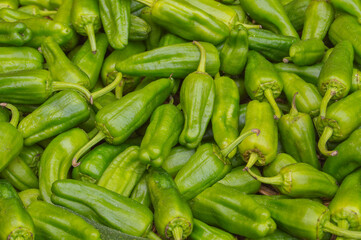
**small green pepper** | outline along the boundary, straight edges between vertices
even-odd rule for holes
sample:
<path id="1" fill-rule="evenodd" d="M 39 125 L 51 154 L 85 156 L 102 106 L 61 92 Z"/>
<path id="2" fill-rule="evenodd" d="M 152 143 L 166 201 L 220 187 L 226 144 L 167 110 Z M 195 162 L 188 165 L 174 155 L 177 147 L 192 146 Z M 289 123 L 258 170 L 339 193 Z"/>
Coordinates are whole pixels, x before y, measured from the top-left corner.
<path id="1" fill-rule="evenodd" d="M 190 240 L 201 240 L 205 239 L 232 240 L 237 240 L 234 236 L 229 233 L 217 228 L 210 226 L 203 222 L 199 220 L 195 219 L 193 219 L 193 229 L 191 234 L 189 237 Z"/>
<path id="2" fill-rule="evenodd" d="M 17 71 L 29 70 L 42 69 L 43 67 L 44 59 L 40 52 L 35 49 L 28 47 L 0 47 L 0 74 L 12 72 Z"/>
<path id="3" fill-rule="evenodd" d="M 306 40 L 302 40 L 295 43 L 290 47 L 289 54 L 290 58 L 284 58 L 284 62 L 288 63 L 289 59 L 290 60 L 297 65 L 302 66 L 308 65 L 312 65 L 320 61 L 321 61 L 322 58 L 326 49 L 326 47 L 321 39 L 308 39 Z"/>
<path id="4" fill-rule="evenodd" d="M 164 161 L 162 165 L 162 168 L 168 172 L 172 177 L 175 177 L 178 172 L 189 160 L 191 156 L 195 153 L 195 149 L 189 149 L 183 146 L 177 146 L 172 149 L 167 157 Z"/>
<path id="5" fill-rule="evenodd" d="M 6 8 L 2 8 L 4 9 L 0 9 L 0 19 L 4 21 L 5 22 L 15 22 L 19 20 L 25 19 L 34 18 L 34 16 L 30 14 L 26 13 L 14 9 Z"/>
<path id="6" fill-rule="evenodd" d="M 147 40 L 151 31 L 151 26 L 144 20 L 143 19 L 132 14 L 130 16 L 130 21 L 129 40 L 132 41 L 140 41 Z"/>
<path id="7" fill-rule="evenodd" d="M 136 201 L 149 208 L 151 204 L 149 189 L 147 185 L 146 179 L 146 175 L 145 173 L 134 188 L 131 194 L 130 198 Z"/>
<path id="8" fill-rule="evenodd" d="M 28 42 L 32 39 L 33 35 L 32 31 L 23 23 L 18 23 L 0 22 L 0 45 L 3 46 L 11 45 L 14 46 L 21 46 Z"/>

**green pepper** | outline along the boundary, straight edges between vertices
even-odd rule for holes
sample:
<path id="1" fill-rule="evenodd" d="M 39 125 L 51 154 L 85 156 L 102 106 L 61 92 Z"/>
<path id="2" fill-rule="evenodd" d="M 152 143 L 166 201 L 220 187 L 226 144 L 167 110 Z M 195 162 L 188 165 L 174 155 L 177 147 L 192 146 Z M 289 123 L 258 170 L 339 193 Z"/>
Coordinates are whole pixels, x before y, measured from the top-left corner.
<path id="1" fill-rule="evenodd" d="M 9 109 L 4 108 L 0 108 L 0 122 L 8 122 L 9 120 L 10 114 L 8 110 Z"/>
<path id="2" fill-rule="evenodd" d="M 25 208 L 27 208 L 31 203 L 35 201 L 40 200 L 40 193 L 39 189 L 28 189 L 23 191 L 22 191 L 18 193 L 19 196 Z"/>
<path id="3" fill-rule="evenodd" d="M 292 25 L 281 3 L 277 0 L 245 0 L 240 2 L 242 7 L 250 16 L 253 19 L 259 23 L 265 28 L 277 33 L 287 36 L 291 36 L 294 37 L 299 38 L 298 34 Z"/>
<path id="4" fill-rule="evenodd" d="M 32 31 L 23 23 L 18 23 L 0 22 L 0 44 L 1 46 L 8 45 L 17 46 L 21 46 L 28 42 L 32 39 L 33 35 Z"/>
<path id="5" fill-rule="evenodd" d="M 0 141 L 3 146 L 0 151 L 0 171 L 6 168 L 9 163 L 18 156 L 23 147 L 23 138 L 22 133 L 18 131 L 17 127 L 19 119 L 19 113 L 15 106 L 5 103 L 0 103 L 0 107 L 5 107 L 11 111 L 12 117 L 10 122 L 0 122 Z"/>
<path id="6" fill-rule="evenodd" d="M 274 161 L 273 161 L 268 165 L 263 168 L 263 175 L 266 177 L 272 177 L 278 175 L 281 169 L 286 166 L 297 163 L 297 161 L 291 156 L 285 153 L 280 153 L 280 155 L 279 153 Z M 251 170 L 254 172 L 252 168 Z"/>
<path id="7" fill-rule="evenodd" d="M 186 147 L 182 146 L 178 146 L 173 148 L 172 148 L 169 154 L 165 159 L 162 165 L 162 168 L 168 172 L 172 177 L 175 177 L 178 172 L 189 160 L 191 156 L 195 153 L 195 149 L 187 149 Z"/>
<path id="8" fill-rule="evenodd" d="M 226 148 L 229 144 L 233 142 L 239 135 L 238 124 L 239 108 L 239 104 L 240 98 L 238 89 L 236 84 L 231 78 L 223 76 L 225 77 L 216 77 L 215 82 L 214 80 L 215 92 L 214 107 L 212 115 L 212 130 L 214 135 L 214 139 L 218 146 L 222 149 Z M 229 158 L 232 158 L 236 153 L 238 149 L 234 149 L 229 155 Z"/>
<path id="9" fill-rule="evenodd" d="M 37 177 L 38 175 L 39 168 L 40 163 L 40 159 L 42 154 L 44 150 L 39 146 L 35 144 L 31 146 L 24 146 L 22 150 L 19 154 L 19 156 L 30 168 L 34 173 Z"/>
<path id="10" fill-rule="evenodd" d="M 193 219 L 193 229 L 191 234 L 189 237 L 190 240 L 199 240 L 208 239 L 229 240 L 237 240 L 234 236 L 229 233 L 217 228 L 210 226 L 203 222 L 199 220 L 195 219 Z"/>
<path id="11" fill-rule="evenodd" d="M 290 57 L 284 58 L 283 61 L 287 63 L 290 60 L 297 65 L 302 66 L 308 65 L 312 65 L 320 61 L 321 61 L 322 58 L 326 49 L 326 47 L 321 39 L 307 39 L 306 40 L 302 40 L 295 43 L 290 47 L 289 54 Z"/>
<path id="12" fill-rule="evenodd" d="M 120 195 L 104 188 L 93 184 L 69 179 L 59 180 L 53 184 L 52 189 L 53 194 L 72 201 L 83 204 L 93 210 L 100 218 L 107 225 L 124 233 L 136 236 L 147 236 L 152 226 L 153 216 L 152 212 L 146 207 L 136 201 Z"/>
<path id="13" fill-rule="evenodd" d="M 43 68 L 44 59 L 42 55 L 35 49 L 28 47 L 0 47 L 0 74 L 18 71 L 28 70 L 41 69 Z"/>
<path id="14" fill-rule="evenodd" d="M 323 40 L 329 30 L 330 26 L 334 19 L 334 11 L 332 6 L 328 0 L 311 0 L 306 10 L 303 30 L 301 35 L 303 40 L 316 38 L 317 39 Z"/>
<path id="15" fill-rule="evenodd" d="M 308 199 L 286 199 L 272 196 L 252 195 L 251 197 L 259 204 L 269 210 L 278 227 L 282 230 L 298 238 L 305 239 L 322 239 L 328 232 L 338 236 L 349 238 L 361 238 L 361 232 L 346 230 L 336 226 L 330 222 L 330 212 L 328 208 L 321 203 Z"/>
<path id="16" fill-rule="evenodd" d="M 16 239 L 31 240 L 35 239 L 35 230 L 34 225 L 32 219 L 25 209 L 16 191 L 8 181 L 4 180 L 0 180 L 0 239 Z"/>
<path id="17" fill-rule="evenodd" d="M 270 213 L 267 209 L 259 205 L 249 196 L 232 188 L 218 183 L 215 183 L 212 187 L 208 188 L 200 194 L 190 201 L 190 203 L 194 217 L 204 222 L 213 226 L 219 227 L 229 232 L 247 237 L 262 237 L 271 233 L 276 229 L 276 225 L 271 218 Z"/>
<path id="18" fill-rule="evenodd" d="M 193 228 L 193 219 L 192 212 L 186 200 L 182 196 L 172 178 L 166 171 L 160 168 L 159 169 L 151 168 L 146 177 L 146 181 L 148 186 L 154 211 L 154 220 L 157 231 L 163 238 L 178 240 L 186 239 L 191 233 Z"/>
<path id="19" fill-rule="evenodd" d="M 271 63 L 266 60 L 262 55 L 254 51 L 249 51 L 248 56 L 248 60 L 245 72 L 245 87 L 248 94 L 251 98 L 260 101 L 268 100 L 273 109 L 276 120 L 281 117 L 282 113 L 279 109 L 275 101 L 275 100 L 281 93 L 283 88 L 283 84 L 279 75 Z"/>
<path id="20" fill-rule="evenodd" d="M 90 41 L 86 41 L 84 44 L 74 56 L 71 61 L 83 72 L 88 76 L 90 85 L 89 89 L 93 89 L 97 81 L 98 81 L 100 72 L 102 67 L 105 54 L 108 46 L 108 42 L 107 38 L 105 34 L 100 33 L 95 35 L 95 38 L 97 46 L 97 51 L 94 55 L 91 51 Z M 57 64 L 61 64 L 59 58 L 56 58 Z M 65 64 L 62 64 L 62 68 L 66 67 Z M 69 70 L 66 71 L 69 73 Z M 59 78 L 61 77 L 56 77 Z"/>
<path id="21" fill-rule="evenodd" d="M 142 41 L 147 39 L 149 34 L 151 31 L 151 26 L 144 20 L 143 19 L 132 14 L 130 16 L 130 21 L 129 40 L 132 41 Z"/>
<path id="22" fill-rule="evenodd" d="M 268 239 L 277 240 L 298 240 L 298 238 L 292 236 L 278 229 L 277 228 L 274 232 L 264 237 L 258 238 L 246 238 L 246 240 L 270 240 Z"/>
<path id="23" fill-rule="evenodd" d="M 146 175 L 145 173 L 134 188 L 131 194 L 130 198 L 140 203 L 149 208 L 151 204 L 150 194 L 149 189 L 147 185 L 146 179 Z"/>
<path id="24" fill-rule="evenodd" d="M 280 72 L 287 72 L 296 74 L 305 81 L 314 85 L 317 85 L 319 75 L 323 66 L 323 64 L 321 63 L 310 66 L 298 66 L 294 64 L 288 63 L 276 63 L 278 64 L 274 64 L 275 69 Z"/>
<path id="25" fill-rule="evenodd" d="M 79 216 L 64 209 L 42 201 L 35 201 L 28 206 L 27 211 L 33 219 L 37 235 L 41 239 L 79 239 L 100 240 L 100 234 L 98 230 Z"/>
<path id="26" fill-rule="evenodd" d="M 291 23 L 294 27 L 296 31 L 298 31 L 302 30 L 304 23 L 306 10 L 311 1 L 312 0 L 293 0 L 285 5 L 284 4 L 284 9 Z"/>
<path id="27" fill-rule="evenodd" d="M 160 40 L 163 31 L 161 27 L 152 20 L 151 12 L 151 8 L 149 7 L 144 7 L 141 12 L 140 15 L 140 17 L 146 21 L 150 26 L 151 28 L 151 32 L 150 30 L 147 40 L 146 38 L 146 42 L 147 50 L 151 50 L 158 47 Z"/>
<path id="28" fill-rule="evenodd" d="M 17 0 L 2 0 L 0 4 L 0 9 L 5 8 L 17 9 L 19 5 L 19 1 Z"/>
<path id="29" fill-rule="evenodd" d="M 26 5 L 28 6 L 23 6 L 19 8 L 18 7 L 18 11 L 30 14 L 31 15 L 38 17 L 41 17 L 53 15 L 57 13 L 57 11 L 53 11 L 43 10 L 38 6 L 34 5 Z"/>
<path id="30" fill-rule="evenodd" d="M 42 104 L 56 91 L 70 89 L 76 90 L 89 99 L 91 96 L 90 92 L 86 89 L 78 84 L 74 83 L 54 81 L 50 74 L 47 70 L 39 69 L 37 70 L 29 70 L 12 72 L 10 73 L 0 74 L 0 101 L 4 101 L 13 103 L 18 104 Z"/>
<path id="31" fill-rule="evenodd" d="M 13 9 L 7 8 L 2 8 L 4 9 L 0 9 L 0 19 L 4 21 L 5 22 L 15 22 L 24 19 L 34 18 L 34 16 L 30 14 Z"/>
<path id="32" fill-rule="evenodd" d="M 76 126 L 82 129 L 86 132 L 87 132 L 90 138 L 91 138 L 96 134 L 95 131 L 93 131 L 95 128 L 95 114 L 96 114 L 93 109 L 94 108 L 90 108 L 89 114 L 89 118 L 85 121 Z M 91 135 L 93 136 L 90 136 Z"/>
<path id="33" fill-rule="evenodd" d="M 19 4 L 22 5 L 26 5 L 24 6 L 30 5 L 34 5 L 44 8 L 48 9 L 52 8 L 50 6 L 50 0 L 19 0 Z"/>
<path id="34" fill-rule="evenodd" d="M 319 78 L 318 84 L 318 88 L 320 92 L 324 96 L 322 100 L 320 110 L 320 114 L 321 118 L 325 118 L 326 114 L 326 110 L 328 103 L 331 99 L 338 100 L 346 96 L 347 96 L 351 86 L 353 70 L 353 65 L 354 53 L 352 45 L 349 41 L 342 41 L 336 45 L 334 49 L 325 63 L 321 71 Z"/>
<path id="35" fill-rule="evenodd" d="M 237 86 L 239 92 L 240 100 L 241 101 L 245 100 L 248 96 L 245 88 L 244 79 L 240 77 L 236 77 L 234 80 Z"/>
<path id="36" fill-rule="evenodd" d="M 250 168 L 255 164 L 261 166 L 267 165 L 275 159 L 277 154 L 278 138 L 278 134 L 277 125 L 273 117 L 273 113 L 271 107 L 268 103 L 264 102 L 259 102 L 255 100 L 248 103 L 246 114 L 246 124 L 241 133 L 241 134 L 245 133 L 251 129 L 257 128 L 260 130 L 260 134 L 256 136 L 251 136 L 244 140 L 238 147 L 243 159 L 247 162 L 247 167 Z"/>
<path id="37" fill-rule="evenodd" d="M 78 167 L 73 169 L 72 174 L 72 178 L 86 182 L 97 183 L 106 169 L 114 158 L 120 153 L 131 145 L 123 144 L 119 146 L 114 146 L 107 143 L 103 143 L 92 150 L 80 159 L 81 165 Z"/>
<path id="38" fill-rule="evenodd" d="M 326 118 L 318 117 L 313 119 L 316 129 L 320 137 L 318 144 L 318 147 L 321 153 L 326 156 L 333 156 L 337 155 L 337 151 L 328 151 L 326 145 L 327 141 L 338 142 L 344 140 L 357 128 L 361 125 L 361 119 L 358 117 L 361 112 L 361 106 L 358 104 L 361 99 L 361 91 L 357 91 L 334 103 L 327 108 Z"/>
<path id="39" fill-rule="evenodd" d="M 146 165 L 142 164 L 139 160 L 138 156 L 140 151 L 138 146 L 130 146 L 122 152 L 115 157 L 110 163 L 103 173 L 98 182 L 97 185 L 105 188 L 126 197 L 129 197 L 133 189 L 138 182 L 142 176 L 146 169 Z"/>
<path id="40" fill-rule="evenodd" d="M 296 92 L 293 98 L 291 111 L 287 114 L 283 116 L 280 120 L 278 125 L 282 144 L 285 152 L 289 154 L 293 157 L 299 162 L 303 162 L 308 164 L 312 166 L 317 169 L 320 169 L 320 163 L 317 157 L 316 148 L 315 133 L 313 123 L 311 117 L 306 113 L 302 113 L 298 112 L 296 105 L 297 97 L 298 92 Z"/>
<path id="41" fill-rule="evenodd" d="M 187 41 L 176 35 L 169 33 L 167 33 L 163 35 L 159 41 L 159 43 L 158 47 L 162 47 L 177 44 L 182 43 L 186 43 Z"/>
<path id="42" fill-rule="evenodd" d="M 130 10 L 132 13 L 137 11 L 145 7 L 145 5 L 135 0 L 131 0 L 130 9 Z"/>
<path id="43" fill-rule="evenodd" d="M 150 164 L 155 167 L 160 167 L 169 154 L 172 148 L 178 143 L 178 139 L 183 127 L 184 123 L 184 118 L 182 113 L 177 107 L 172 104 L 165 104 L 156 108 L 152 114 L 150 121 L 140 146 L 138 159 L 144 164 Z"/>
<path id="44" fill-rule="evenodd" d="M 187 75 L 196 70 L 196 66 L 200 59 L 200 52 L 198 48 L 191 43 L 181 43 L 158 48 L 142 53 L 137 54 L 117 63 L 116 66 L 116 70 L 125 74 L 133 76 L 163 77 L 168 77 L 171 75 L 175 78 L 185 78 Z M 213 76 L 219 71 L 220 63 L 218 51 L 212 44 L 203 42 L 201 43 L 206 50 L 207 56 L 206 69 L 209 74 Z"/>
<path id="45" fill-rule="evenodd" d="M 248 33 L 246 28 L 242 25 L 236 25 L 230 32 L 229 36 L 225 42 L 223 47 L 220 53 L 220 57 L 221 65 L 220 70 L 228 74 L 232 75 L 236 75 L 241 73 L 246 65 L 248 48 Z"/>
<path id="46" fill-rule="evenodd" d="M 261 29 L 248 29 L 248 35 L 249 49 L 254 50 L 260 53 L 268 59 L 272 61 L 276 61 L 278 62 L 283 60 L 283 58 L 289 56 L 289 50 L 292 44 L 298 41 L 298 39 L 294 37 L 280 35 L 267 30 Z"/>
<path id="47" fill-rule="evenodd" d="M 99 8 L 99 4 L 97 0 L 73 0 L 71 19 L 72 24 L 78 34 L 85 36 L 88 36 L 91 46 L 91 50 L 95 53 L 97 50 L 95 37 L 95 33 L 99 31 L 101 27 L 101 22 Z"/>
<path id="48" fill-rule="evenodd" d="M 330 2 L 332 5 L 336 10 L 340 10 L 341 12 L 345 12 L 357 18 L 360 23 L 361 21 L 361 2 L 357 0 L 330 0 Z"/>

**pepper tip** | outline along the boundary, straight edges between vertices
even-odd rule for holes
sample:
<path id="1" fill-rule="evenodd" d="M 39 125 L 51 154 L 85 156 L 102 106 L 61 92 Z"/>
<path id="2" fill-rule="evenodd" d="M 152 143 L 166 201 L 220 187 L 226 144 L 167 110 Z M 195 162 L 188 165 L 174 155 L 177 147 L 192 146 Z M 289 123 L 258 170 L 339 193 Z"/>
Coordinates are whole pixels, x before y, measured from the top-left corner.
<path id="1" fill-rule="evenodd" d="M 72 163 L 73 168 L 74 167 L 78 167 L 80 164 L 81 163 L 76 161 L 78 160 L 75 158 L 73 158 Z"/>
<path id="2" fill-rule="evenodd" d="M 6 107 L 7 105 L 7 103 L 0 103 L 1 108 L 2 107 Z"/>
<path id="3" fill-rule="evenodd" d="M 255 129 L 250 130 L 254 133 L 256 133 L 257 136 L 259 136 L 260 132 L 260 130 L 255 128 Z"/>
<path id="4" fill-rule="evenodd" d="M 330 156 L 334 156 L 338 155 L 338 151 L 336 150 L 337 151 L 333 151 L 330 155 Z"/>

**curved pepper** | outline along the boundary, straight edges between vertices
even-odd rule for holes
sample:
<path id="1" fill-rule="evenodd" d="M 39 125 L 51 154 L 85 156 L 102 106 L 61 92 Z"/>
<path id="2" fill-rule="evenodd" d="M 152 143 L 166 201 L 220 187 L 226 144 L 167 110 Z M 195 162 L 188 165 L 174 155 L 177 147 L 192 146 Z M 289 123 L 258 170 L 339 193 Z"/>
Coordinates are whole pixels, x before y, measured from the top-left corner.
<path id="1" fill-rule="evenodd" d="M 2 8 L 4 9 L 0 9 L 0 19 L 4 21 L 5 22 L 15 22 L 19 20 L 25 19 L 34 18 L 34 16 L 30 14 L 26 13 L 14 9 L 6 8 Z"/>
<path id="2" fill-rule="evenodd" d="M 191 210 L 186 200 L 181 195 L 176 185 L 170 175 L 164 170 L 160 168 L 159 169 L 151 168 L 146 177 L 146 179 L 150 194 L 153 207 L 154 207 L 154 220 L 157 231 L 163 238 L 178 240 L 186 239 L 191 234 L 193 227 L 193 218 Z"/>
<path id="3" fill-rule="evenodd" d="M 35 49 L 28 47 L 0 47 L 0 74 L 8 73 L 16 71 L 30 70 L 41 69 L 43 68 L 44 59 L 41 53 Z"/>
<path id="4" fill-rule="evenodd" d="M 302 40 L 293 44 L 290 48 L 289 53 L 290 58 L 284 58 L 284 60 L 283 61 L 287 63 L 289 59 L 290 60 L 297 65 L 302 66 L 308 65 L 312 65 L 320 61 L 321 61 L 322 58 L 326 49 L 326 47 L 321 39 L 308 39 L 306 40 Z"/>
<path id="5" fill-rule="evenodd" d="M 136 201 L 149 208 L 151 204 L 150 194 L 149 189 L 147 185 L 146 179 L 146 175 L 145 173 L 134 188 L 131 194 L 130 198 Z"/>
<path id="6" fill-rule="evenodd" d="M 232 235 L 220 229 L 210 226 L 203 222 L 199 220 L 195 219 L 193 219 L 193 229 L 191 234 L 189 237 L 190 240 L 201 240 L 205 239 L 220 240 L 236 240 L 236 238 Z"/>
<path id="7" fill-rule="evenodd" d="M 334 11 L 332 6 L 328 0 L 312 0 L 306 10 L 303 30 L 301 36 L 303 40 L 316 38 L 317 39 L 323 40 L 327 33 L 330 26 L 334 19 Z"/>
<path id="8" fill-rule="evenodd" d="M 31 217 L 26 211 L 16 191 L 8 181 L 0 179 L 0 239 L 16 239 L 31 240 L 35 239 L 35 231 L 34 224 Z"/>
<path id="9" fill-rule="evenodd" d="M 31 203 L 35 201 L 40 200 L 40 193 L 39 189 L 28 189 L 23 191 L 22 191 L 18 193 L 19 196 L 25 208 L 27 208 Z"/>
<path id="10" fill-rule="evenodd" d="M 161 27 L 152 20 L 151 9 L 150 7 L 144 7 L 141 12 L 140 15 L 140 17 L 146 21 L 150 26 L 151 28 L 151 32 L 150 30 L 147 40 L 146 38 L 146 42 L 147 50 L 151 50 L 158 47 L 159 42 L 160 44 L 160 39 L 163 31 L 162 27 Z"/>
<path id="11" fill-rule="evenodd" d="M 37 17 L 41 17 L 53 15 L 57 13 L 57 11 L 53 11 L 43 10 L 38 6 L 34 5 L 26 5 L 28 6 L 23 6 L 19 8 L 18 7 L 18 11 L 20 11 Z"/>
<path id="12" fill-rule="evenodd" d="M 5 22 L 0 22 L 0 44 L 2 45 L 6 45 L 21 46 L 28 42 L 32 39 L 33 35 L 32 31 L 23 23 L 19 23 L 13 22 L 15 23 Z"/>
<path id="13" fill-rule="evenodd" d="M 340 11 L 345 12 L 356 17 L 360 23 L 361 21 L 361 2 L 358 0 L 330 0 L 330 2 L 335 9 Z"/>
<path id="14" fill-rule="evenodd" d="M 195 153 L 195 149 L 189 149 L 183 146 L 178 146 L 173 148 L 172 148 L 170 152 L 163 162 L 162 167 L 165 170 L 173 177 L 175 177 L 178 172 L 189 160 L 191 156 Z"/>

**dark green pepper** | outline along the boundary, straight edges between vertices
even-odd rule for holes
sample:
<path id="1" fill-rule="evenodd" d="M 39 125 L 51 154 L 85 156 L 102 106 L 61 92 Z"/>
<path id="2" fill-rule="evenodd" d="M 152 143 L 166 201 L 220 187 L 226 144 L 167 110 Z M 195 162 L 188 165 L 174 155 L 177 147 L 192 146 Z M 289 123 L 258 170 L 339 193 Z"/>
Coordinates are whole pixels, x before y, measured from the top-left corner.
<path id="1" fill-rule="evenodd" d="M 159 41 L 159 43 L 158 47 L 162 47 L 177 44 L 182 43 L 186 43 L 187 41 L 176 35 L 169 33 L 167 33 L 163 35 Z"/>
<path id="2" fill-rule="evenodd" d="M 159 169 L 151 168 L 146 177 L 146 179 L 150 194 L 153 207 L 154 207 L 154 220 L 157 231 L 163 238 L 178 240 L 186 239 L 191 234 L 193 227 L 193 219 L 192 212 L 186 200 L 182 196 L 172 178 L 166 171 L 160 168 Z"/>
<path id="3" fill-rule="evenodd" d="M 134 188 L 130 197 L 132 199 L 142 204 L 147 207 L 150 207 L 151 203 L 150 195 L 146 180 L 146 174 L 144 174 L 143 177 L 142 177 Z"/>
<path id="4" fill-rule="evenodd" d="M 273 161 L 268 165 L 263 168 L 263 175 L 266 177 L 272 177 L 278 175 L 281 169 L 286 166 L 297 163 L 297 161 L 291 156 L 285 153 L 280 153 L 280 155 L 279 153 L 274 161 Z M 254 170 L 252 169 L 251 169 L 252 171 Z"/>
<path id="5" fill-rule="evenodd" d="M 321 61 L 322 58 L 326 49 L 326 47 L 321 39 L 306 39 L 306 40 L 302 40 L 295 43 L 290 47 L 289 54 L 290 58 L 284 58 L 284 62 L 288 63 L 289 59 L 290 60 L 297 65 L 302 66 L 308 65 L 312 65 L 320 61 Z"/>
<path id="6" fill-rule="evenodd" d="M 164 161 L 162 165 L 162 168 L 168 172 L 172 177 L 175 177 L 178 172 L 189 160 L 191 156 L 195 153 L 195 149 L 187 149 L 186 147 L 182 146 L 178 146 L 173 148 L 172 149 L 167 157 Z"/>
<path id="7" fill-rule="evenodd" d="M 288 63 L 278 63 L 273 66 L 275 67 L 277 71 L 282 72 L 287 72 L 296 74 L 300 77 L 305 81 L 314 85 L 317 85 L 319 75 L 323 66 L 323 64 L 321 63 L 310 66 L 298 66 L 294 64 Z"/>
<path id="8" fill-rule="evenodd" d="M 236 238 L 232 235 L 220 229 L 210 226 L 203 222 L 199 220 L 195 219 L 193 219 L 193 229 L 191 234 L 189 237 L 190 240 L 197 240 L 210 239 L 217 240 L 215 239 L 222 240 L 236 240 Z"/>
<path id="9" fill-rule="evenodd" d="M 26 24 L 17 22 L 12 23 L 6 22 L 0 22 L 0 45 L 3 46 L 8 46 L 6 45 L 15 46 L 21 46 L 28 42 L 32 39 L 33 35 L 32 31 L 28 28 Z"/>
<path id="10" fill-rule="evenodd" d="M 181 132 L 183 128 L 184 122 L 184 117 L 181 111 L 177 107 L 172 104 L 165 104 L 156 108 L 152 114 L 150 119 L 150 123 L 148 126 L 139 149 L 139 155 L 138 157 L 141 162 L 145 164 L 150 164 L 155 167 L 160 167 L 163 163 L 169 154 L 172 148 L 178 143 L 178 139 Z"/>
<path id="11" fill-rule="evenodd" d="M 340 10 L 341 12 L 345 12 L 356 17 L 360 23 L 361 21 L 361 2 L 358 0 L 330 0 L 330 2 L 332 5 L 336 10 Z"/>
<path id="12" fill-rule="evenodd" d="M 39 146 L 35 144 L 31 146 L 24 146 L 22 150 L 19 155 L 19 156 L 30 168 L 34 173 L 37 177 L 38 175 L 40 164 L 40 159 L 42 154 L 44 150 Z"/>
<path id="13" fill-rule="evenodd" d="M 146 38 L 146 42 L 147 50 L 151 50 L 158 47 L 159 42 L 160 44 L 160 40 L 163 31 L 161 27 L 152 20 L 151 12 L 151 8 L 149 7 L 144 7 L 140 14 L 140 17 L 146 21 L 150 26 L 151 28 L 151 32 L 150 30 L 147 40 Z"/>
<path id="14" fill-rule="evenodd" d="M 30 14 L 37 17 L 41 17 L 53 15 L 57 13 L 57 11 L 53 11 L 43 10 L 38 6 L 34 5 L 26 5 L 28 6 L 23 6 L 19 8 L 18 7 L 18 11 L 24 12 L 25 13 Z"/>
<path id="15" fill-rule="evenodd" d="M 129 41 L 142 41 L 147 39 L 149 34 L 151 31 L 151 26 L 144 20 L 143 19 L 132 14 L 131 13 L 130 20 Z"/>
<path id="16" fill-rule="evenodd" d="M 293 0 L 290 2 L 283 6 L 290 21 L 294 27 L 296 31 L 298 31 L 302 30 L 304 23 L 306 10 L 311 1 L 312 0 Z"/>

